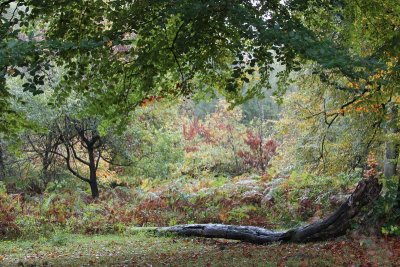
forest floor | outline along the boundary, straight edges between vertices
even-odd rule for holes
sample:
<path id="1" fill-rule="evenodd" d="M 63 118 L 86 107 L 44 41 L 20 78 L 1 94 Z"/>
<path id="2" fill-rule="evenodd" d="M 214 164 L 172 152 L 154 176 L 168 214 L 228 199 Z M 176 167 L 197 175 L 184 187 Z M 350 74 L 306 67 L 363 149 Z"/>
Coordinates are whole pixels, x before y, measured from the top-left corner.
<path id="1" fill-rule="evenodd" d="M 156 236 L 141 232 L 137 234 L 85 236 L 81 235 L 57 234 L 49 238 L 40 238 L 36 240 L 24 240 L 0 241 L 0 266 L 400 266 L 400 239 L 391 238 L 387 239 L 372 237 L 362 237 L 354 235 L 350 237 L 342 237 L 331 241 L 302 244 L 287 244 L 255 245 L 220 239 L 185 238 L 166 236 Z"/>

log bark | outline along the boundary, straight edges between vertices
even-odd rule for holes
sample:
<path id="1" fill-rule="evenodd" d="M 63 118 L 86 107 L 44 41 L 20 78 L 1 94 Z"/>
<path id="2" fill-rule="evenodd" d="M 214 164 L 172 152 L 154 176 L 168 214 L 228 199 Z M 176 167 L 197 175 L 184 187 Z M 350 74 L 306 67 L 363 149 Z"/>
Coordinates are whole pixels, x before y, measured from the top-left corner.
<path id="1" fill-rule="evenodd" d="M 273 231 L 259 227 L 249 226 L 241 226 L 218 224 L 192 224 L 158 228 L 158 233 L 163 233 L 168 232 L 177 234 L 183 236 L 193 236 L 211 238 L 222 238 L 236 240 L 258 244 L 265 244 L 279 241 L 288 242 L 306 242 L 324 240 L 342 235 L 348 230 L 353 218 L 359 214 L 363 207 L 374 202 L 379 196 L 382 187 L 377 178 L 375 176 L 361 180 L 358 184 L 355 190 L 351 195 L 336 211 L 326 218 L 315 223 L 284 231 Z"/>

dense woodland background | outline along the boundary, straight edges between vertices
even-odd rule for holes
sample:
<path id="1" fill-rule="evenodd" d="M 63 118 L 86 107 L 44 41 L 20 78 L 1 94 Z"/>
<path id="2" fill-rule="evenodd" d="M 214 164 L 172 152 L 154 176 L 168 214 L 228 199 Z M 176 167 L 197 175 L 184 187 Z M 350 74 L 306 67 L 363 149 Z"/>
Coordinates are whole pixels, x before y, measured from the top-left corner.
<path id="1" fill-rule="evenodd" d="M 400 185 L 397 165 L 399 156 L 399 102 L 400 6 L 397 0 L 228 1 L 220 0 L 194 1 L 124 1 L 66 0 L 60 1 L 0 0 L 0 239 L 5 241 L 45 239 L 59 245 L 72 242 L 71 235 L 118 234 L 126 237 L 137 231 L 137 227 L 157 227 L 210 223 L 253 226 L 279 230 L 317 224 L 334 212 L 349 208 L 340 219 L 340 234 L 354 232 L 385 239 L 388 245 L 400 234 Z M 15 260 L 6 244 L 0 260 Z M 363 191 L 363 186 L 373 180 L 377 182 L 374 189 Z M 391 264 L 398 260 L 397 251 L 390 255 Z M 363 204 L 352 205 L 360 193 Z M 317 236 L 321 239 L 339 235 L 335 233 Z M 158 237 L 146 236 L 150 241 Z"/>

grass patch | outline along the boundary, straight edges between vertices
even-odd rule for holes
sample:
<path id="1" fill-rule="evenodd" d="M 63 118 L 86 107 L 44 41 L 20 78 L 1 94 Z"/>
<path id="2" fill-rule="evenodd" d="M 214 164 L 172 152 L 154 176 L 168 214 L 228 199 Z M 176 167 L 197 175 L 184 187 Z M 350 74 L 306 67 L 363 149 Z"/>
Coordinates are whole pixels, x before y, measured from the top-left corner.
<path id="1" fill-rule="evenodd" d="M 0 266 L 285 266 L 321 266 L 364 265 L 369 263 L 374 265 L 387 266 L 399 261 L 399 256 L 378 240 L 370 242 L 362 242 L 344 238 L 336 241 L 305 244 L 275 244 L 264 246 L 260 246 L 219 239 L 215 240 L 198 238 L 185 238 L 166 236 L 158 236 L 154 234 L 154 228 L 147 228 L 143 229 L 131 229 L 127 234 L 115 235 L 97 235 L 89 236 L 58 233 L 48 238 L 40 238 L 36 240 L 28 240 L 0 241 Z M 378 246 L 380 252 L 376 253 Z M 343 258 L 342 255 L 349 255 Z"/>

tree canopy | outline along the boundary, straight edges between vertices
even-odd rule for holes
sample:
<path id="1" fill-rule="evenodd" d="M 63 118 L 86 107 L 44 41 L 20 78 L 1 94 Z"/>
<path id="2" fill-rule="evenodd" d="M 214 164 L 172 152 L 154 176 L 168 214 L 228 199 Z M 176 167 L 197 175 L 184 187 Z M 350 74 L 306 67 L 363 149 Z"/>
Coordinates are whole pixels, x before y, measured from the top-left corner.
<path id="1" fill-rule="evenodd" d="M 285 1 L 228 1 L 224 0 L 194 1 L 177 0 L 141 1 L 104 1 L 66 0 L 62 1 L 10 0 L 1 2 L 2 21 L 0 25 L 2 37 L 0 45 L 0 61 L 2 94 L 1 99 L 6 104 L 10 96 L 3 79 L 8 76 L 19 76 L 25 79 L 24 89 L 35 94 L 41 93 L 41 85 L 52 79 L 47 70 L 56 65 L 65 67 L 65 74 L 57 89 L 58 97 L 57 101 L 61 101 L 72 91 L 91 100 L 90 111 L 104 116 L 111 122 L 122 122 L 125 115 L 150 96 L 171 97 L 200 93 L 204 95 L 219 93 L 225 96 L 232 104 L 239 104 L 250 98 L 261 94 L 261 88 L 270 87 L 269 78 L 275 64 L 285 65 L 278 75 L 282 81 L 308 61 L 315 62 L 314 72 L 335 85 L 339 89 L 353 91 L 355 95 L 365 95 L 372 83 L 383 83 L 382 79 L 374 80 L 369 79 L 388 69 L 386 62 L 388 58 L 394 59 L 398 52 L 398 28 L 399 22 L 396 1 L 387 1 L 380 3 L 369 1 L 359 5 L 349 1 L 312 0 L 308 1 L 293 0 Z M 11 113 L 7 105 L 3 105 L 1 113 L 5 120 Z M 341 81 L 331 81 L 330 77 L 335 74 L 344 77 Z M 351 83 L 357 83 L 363 90 L 355 91 Z M 397 62 L 392 62 L 389 68 L 397 68 Z M 377 16 L 380 11 L 385 12 L 386 16 Z M 378 25 L 385 29 L 373 29 Z M 382 27 L 390 23 L 391 27 Z"/>

